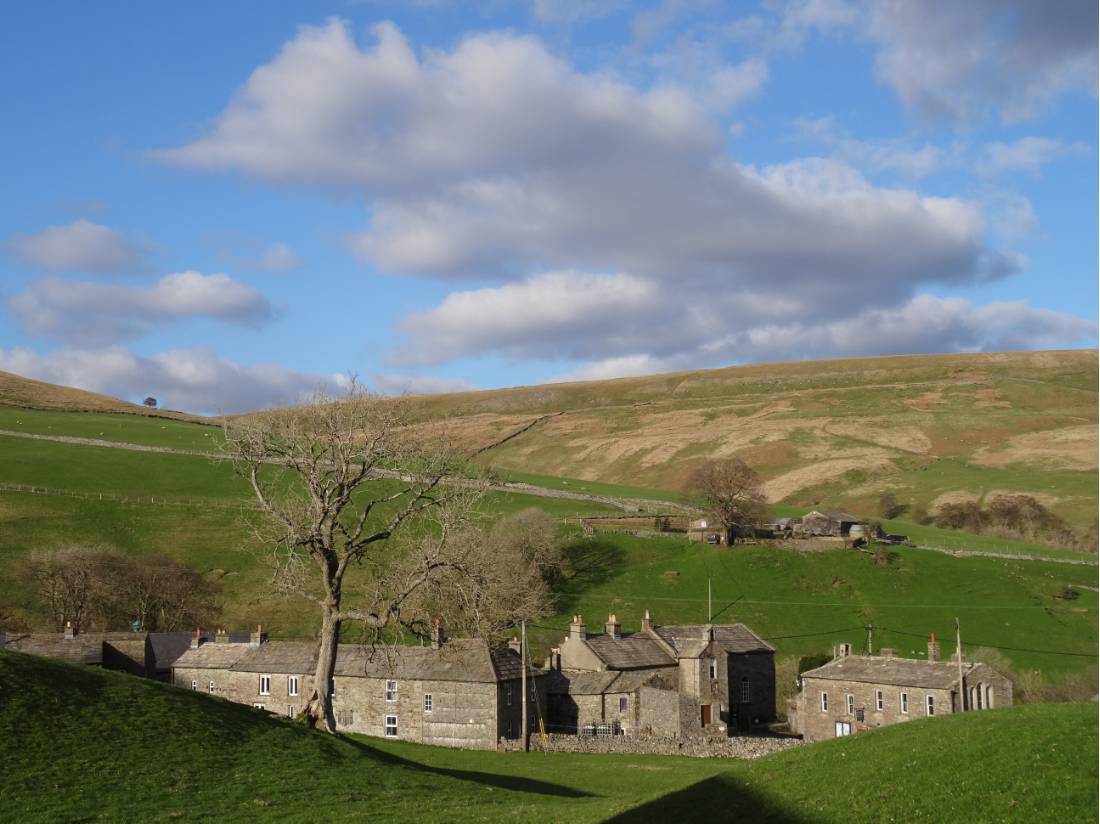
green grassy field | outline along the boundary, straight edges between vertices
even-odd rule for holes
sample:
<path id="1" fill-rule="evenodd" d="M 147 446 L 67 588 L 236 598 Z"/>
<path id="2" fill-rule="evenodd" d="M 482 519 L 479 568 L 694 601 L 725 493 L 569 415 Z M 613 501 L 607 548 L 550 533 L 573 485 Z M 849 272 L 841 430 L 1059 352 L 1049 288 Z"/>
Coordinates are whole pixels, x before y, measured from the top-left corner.
<path id="1" fill-rule="evenodd" d="M 713 821 L 795 822 L 966 821 L 1062 822 L 1094 819 L 1097 755 L 1095 705 L 1038 705 L 917 721 L 746 762 L 649 756 L 470 752 L 361 737 L 331 737 L 220 699 L 128 676 L 0 651 L 0 820 L 25 822 L 206 821 L 588 822 Z"/>

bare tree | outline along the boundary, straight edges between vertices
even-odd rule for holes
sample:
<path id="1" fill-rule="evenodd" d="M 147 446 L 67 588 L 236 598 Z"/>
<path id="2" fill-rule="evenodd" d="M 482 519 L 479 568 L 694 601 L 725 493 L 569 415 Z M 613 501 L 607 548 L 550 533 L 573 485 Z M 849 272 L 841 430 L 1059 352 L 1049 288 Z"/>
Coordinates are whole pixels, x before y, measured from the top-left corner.
<path id="1" fill-rule="evenodd" d="M 40 601 L 48 610 L 50 621 L 59 631 L 69 623 L 78 632 L 87 618 L 89 603 L 93 594 L 97 551 L 74 547 L 69 547 L 53 551 L 37 550 L 30 556 L 24 569 L 26 578 L 34 588 Z"/>
<path id="2" fill-rule="evenodd" d="M 226 426 L 226 447 L 240 472 L 246 477 L 267 518 L 258 535 L 273 556 L 276 588 L 308 598 L 319 607 L 321 623 L 313 691 L 303 713 L 313 725 L 335 732 L 331 692 L 342 622 L 355 621 L 376 634 L 402 626 L 424 635 L 428 630 L 426 616 L 411 613 L 410 600 L 423 588 L 445 573 L 460 574 L 470 555 L 452 537 L 465 528 L 484 485 L 460 476 L 463 465 L 439 438 L 414 437 L 405 423 L 405 410 L 401 401 L 374 398 L 355 386 L 346 398 L 338 400 L 320 395 L 307 405 L 243 419 Z M 356 605 L 345 604 L 348 595 Z"/>
<path id="3" fill-rule="evenodd" d="M 689 476 L 685 489 L 698 504 L 712 514 L 722 524 L 726 534 L 726 543 L 731 545 L 740 531 L 758 522 L 763 517 L 765 500 L 759 475 L 738 457 L 705 462 Z"/>

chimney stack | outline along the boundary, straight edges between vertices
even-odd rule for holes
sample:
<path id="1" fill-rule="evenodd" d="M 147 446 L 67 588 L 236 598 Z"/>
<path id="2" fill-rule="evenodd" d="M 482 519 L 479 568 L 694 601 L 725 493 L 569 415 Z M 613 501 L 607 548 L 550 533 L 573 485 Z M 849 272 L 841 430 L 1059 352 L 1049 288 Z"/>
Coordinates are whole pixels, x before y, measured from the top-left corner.
<path id="1" fill-rule="evenodd" d="M 264 642 L 265 638 L 263 631 L 262 624 L 259 624 L 255 632 L 250 633 L 250 640 L 249 642 L 251 647 L 259 647 Z M 228 634 L 226 634 L 226 640 L 228 640 Z"/>
<path id="2" fill-rule="evenodd" d="M 560 671 L 561 669 L 561 652 L 560 647 L 555 647 L 550 649 L 550 654 L 547 660 L 548 669 Z"/>
<path id="3" fill-rule="evenodd" d="M 621 625 L 614 613 L 609 613 L 607 622 L 605 626 L 605 630 L 606 634 L 617 640 L 621 638 Z"/>
<path id="4" fill-rule="evenodd" d="M 940 659 L 940 646 L 933 632 L 928 643 L 928 660 L 931 662 L 938 662 Z"/>
<path id="5" fill-rule="evenodd" d="M 438 616 L 434 619 L 431 637 L 431 647 L 436 650 L 440 649 L 446 639 L 444 630 L 442 624 L 441 618 Z"/>
<path id="6" fill-rule="evenodd" d="M 586 640 L 586 628 L 583 622 L 582 617 L 580 614 L 574 616 L 570 626 L 569 635 L 569 639 Z"/>
<path id="7" fill-rule="evenodd" d="M 215 643 L 227 643 L 229 640 L 229 636 L 223 628 L 218 628 L 215 635 Z"/>
<path id="8" fill-rule="evenodd" d="M 190 648 L 195 649 L 199 648 L 202 643 L 201 631 L 201 627 L 196 627 L 195 634 L 190 643 Z"/>
<path id="9" fill-rule="evenodd" d="M 653 626 L 650 611 L 646 608 L 641 624 L 641 632 L 652 632 Z"/>
<path id="10" fill-rule="evenodd" d="M 887 647 L 882 647 L 880 650 L 880 656 L 884 658 L 892 658 L 896 657 L 896 652 L 895 648 Z"/>
<path id="11" fill-rule="evenodd" d="M 73 640 L 76 633 L 71 621 L 66 621 L 64 629 L 64 636 L 65 640 Z"/>
<path id="12" fill-rule="evenodd" d="M 849 656 L 851 653 L 851 644 L 847 642 L 842 642 L 834 645 L 834 658 L 840 658 Z"/>

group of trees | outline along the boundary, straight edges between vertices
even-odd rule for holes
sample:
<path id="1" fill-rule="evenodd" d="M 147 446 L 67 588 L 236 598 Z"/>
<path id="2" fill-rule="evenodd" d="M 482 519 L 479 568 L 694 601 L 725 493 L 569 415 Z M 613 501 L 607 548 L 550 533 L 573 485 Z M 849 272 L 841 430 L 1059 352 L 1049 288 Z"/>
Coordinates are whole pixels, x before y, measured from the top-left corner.
<path id="1" fill-rule="evenodd" d="M 160 556 L 134 556 L 111 549 L 70 547 L 52 551 L 39 551 L 32 554 L 24 566 L 24 577 L 37 598 L 44 622 L 59 630 L 69 623 L 77 630 L 96 628 L 119 629 L 138 621 L 141 628 L 151 631 L 168 631 L 188 629 L 208 622 L 217 616 L 216 587 L 195 570 L 176 560 Z"/>
<path id="2" fill-rule="evenodd" d="M 1097 552 L 1097 529 L 1095 523 L 1090 530 L 1079 532 L 1035 498 L 1027 495 L 998 495 L 983 506 L 976 501 L 945 503 L 932 515 L 932 522 L 938 527 L 969 531 L 974 533 L 1021 539 L 1092 552 Z"/>

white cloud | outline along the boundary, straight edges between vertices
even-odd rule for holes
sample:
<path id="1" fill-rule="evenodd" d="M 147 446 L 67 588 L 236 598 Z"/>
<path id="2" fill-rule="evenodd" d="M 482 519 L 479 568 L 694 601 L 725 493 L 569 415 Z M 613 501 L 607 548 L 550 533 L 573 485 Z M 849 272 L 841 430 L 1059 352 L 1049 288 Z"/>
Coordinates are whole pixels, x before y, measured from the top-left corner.
<path id="1" fill-rule="evenodd" d="M 367 384 L 372 391 L 385 395 L 418 395 L 475 391 L 477 386 L 463 379 L 432 376 L 370 373 Z"/>
<path id="2" fill-rule="evenodd" d="M 49 227 L 36 234 L 14 236 L 9 242 L 16 254 L 25 261 L 46 270 L 60 272 L 67 271 L 109 275 L 125 274 L 143 271 L 148 268 L 147 249 L 142 245 L 129 240 L 109 227 L 81 219 L 70 224 Z"/>
<path id="3" fill-rule="evenodd" d="M 863 31 L 878 44 L 876 70 L 906 104 L 937 117 L 966 121 L 976 118 L 995 105 L 1006 121 L 1031 118 L 1051 99 L 1063 93 L 1080 90 L 1095 93 L 1097 73 L 1097 5 L 1095 0 L 973 0 L 947 4 L 936 0 L 866 0 Z"/>
<path id="4" fill-rule="evenodd" d="M 910 141 L 901 139 L 879 140 L 861 140 L 852 137 L 840 128 L 832 116 L 817 118 L 799 118 L 794 121 L 794 125 L 803 137 L 820 142 L 830 149 L 833 157 L 845 163 L 873 173 L 892 173 L 911 180 L 917 180 L 938 171 L 945 166 L 958 164 L 961 147 L 955 146 L 947 150 L 933 144 L 916 145 Z"/>
<path id="5" fill-rule="evenodd" d="M 255 259 L 242 261 L 242 268 L 256 271 L 279 272 L 286 272 L 294 270 L 301 266 L 302 261 L 295 251 L 286 243 L 276 242 L 267 247 L 259 257 Z"/>
<path id="6" fill-rule="evenodd" d="M 244 324 L 256 324 L 271 317 L 271 306 L 259 292 L 222 274 L 204 275 L 198 272 L 189 271 L 165 275 L 152 287 L 132 287 L 72 281 L 51 277 L 33 281 L 28 289 L 8 300 L 8 311 L 26 334 L 87 346 L 99 346 L 148 333 L 162 323 L 192 317 L 203 317 Z"/>
<path id="7" fill-rule="evenodd" d="M 1079 155 L 1088 153 L 1089 147 L 1081 142 L 1069 144 L 1058 140 L 1034 136 L 1021 138 L 1012 142 L 992 142 L 985 146 L 982 158 L 977 165 L 977 171 L 981 174 L 992 176 L 1009 172 L 1024 171 L 1038 176 L 1043 165 L 1070 155 Z"/>

